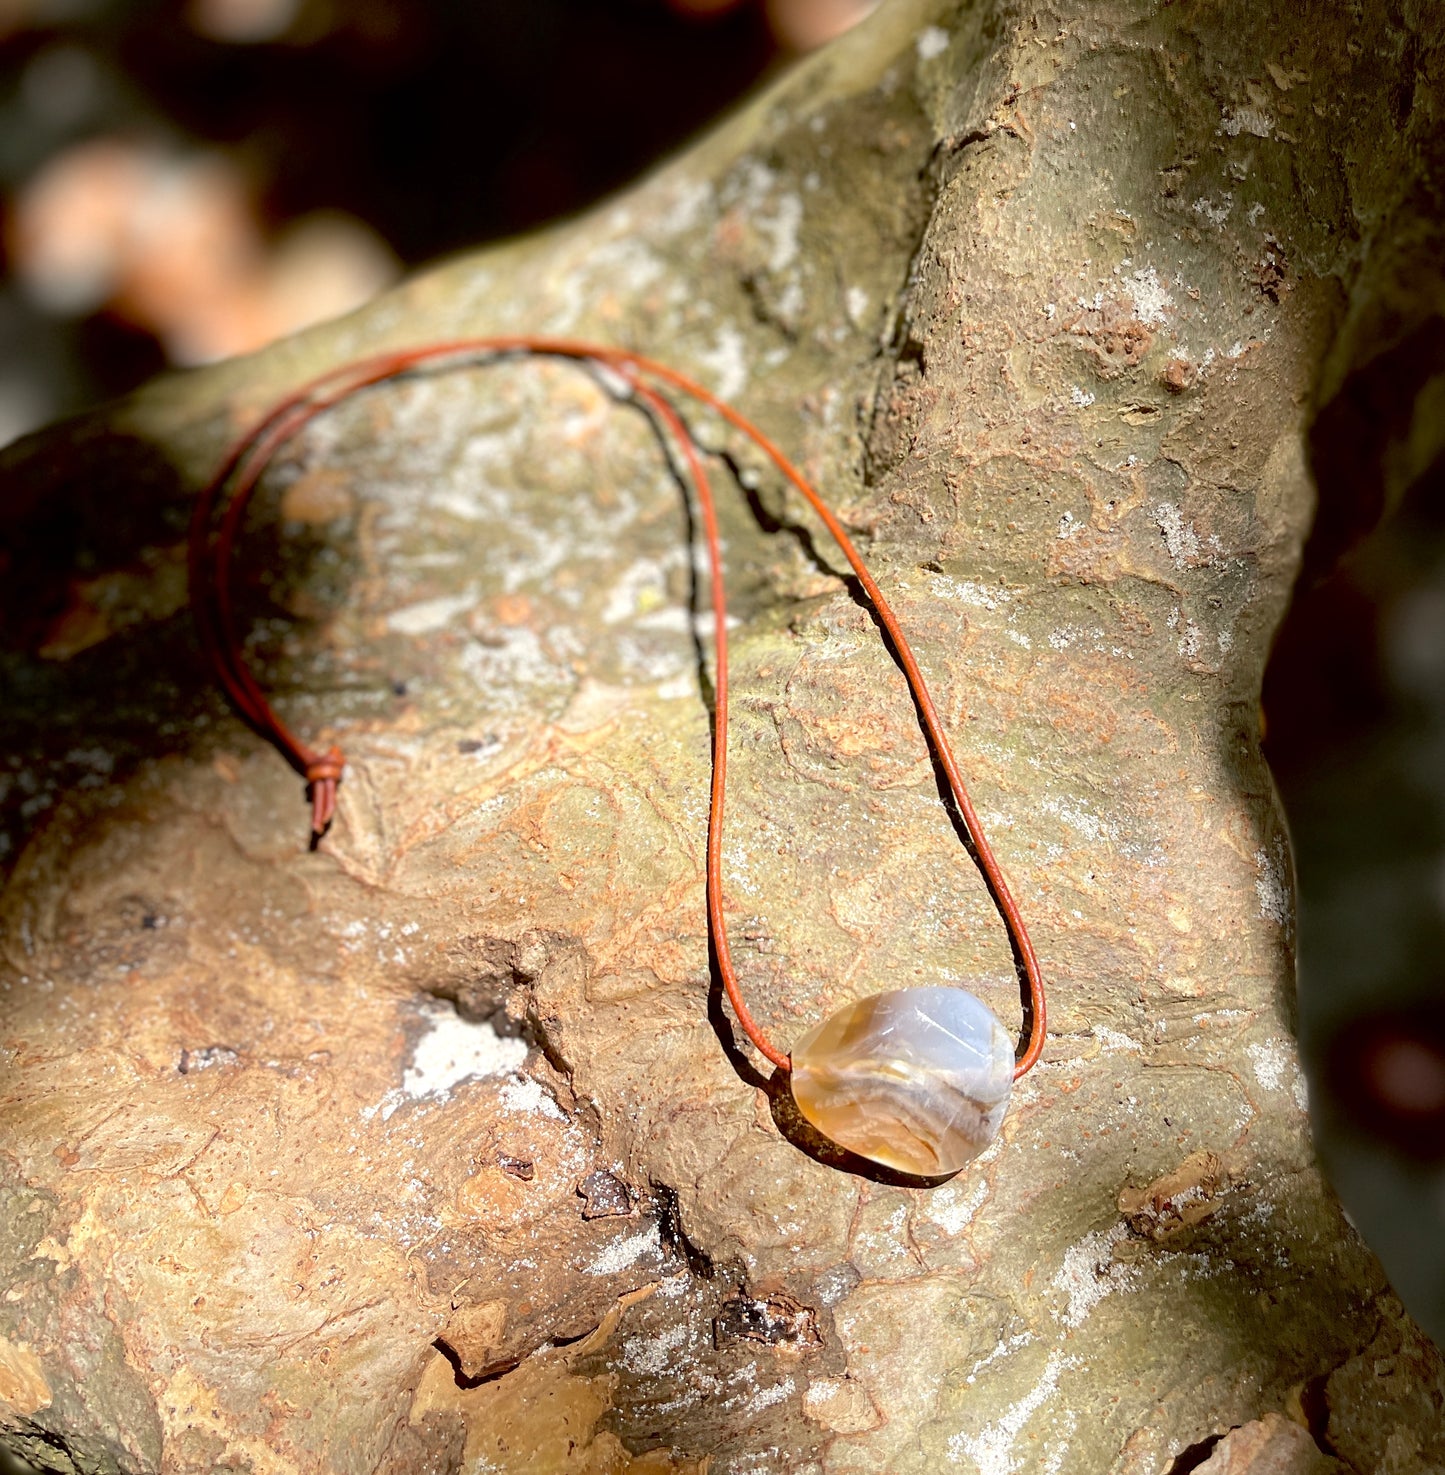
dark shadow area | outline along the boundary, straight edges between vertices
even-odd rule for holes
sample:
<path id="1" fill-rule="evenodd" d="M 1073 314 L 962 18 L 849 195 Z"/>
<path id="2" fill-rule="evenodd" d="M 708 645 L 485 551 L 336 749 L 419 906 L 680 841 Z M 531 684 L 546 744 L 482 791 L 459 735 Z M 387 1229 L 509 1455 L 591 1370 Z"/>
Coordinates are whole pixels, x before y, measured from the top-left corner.
<path id="1" fill-rule="evenodd" d="M 0 451 L 0 651 L 17 651 L 45 642 L 75 597 L 75 583 L 135 565 L 142 549 L 176 544 L 185 534 L 190 495 L 175 467 L 148 442 L 120 431 L 99 415 L 81 417 L 65 427 L 63 436 L 22 442 Z M 79 628 L 70 636 L 70 646 L 85 637 Z"/>
<path id="2" fill-rule="evenodd" d="M 0 1475 L 39 1475 L 39 1467 L 31 1463 L 0 1442 Z M 62 1442 L 58 1438 L 51 1441 L 53 1450 L 64 1455 L 65 1450 Z M 43 1437 L 38 1435 L 31 1438 Z"/>
<path id="3" fill-rule="evenodd" d="M 1207 1461 L 1225 1437 L 1224 1433 L 1215 1433 L 1190 1445 L 1180 1452 L 1171 1463 L 1163 1475 L 1189 1475 Z"/>
<path id="4" fill-rule="evenodd" d="M 699 439 L 698 444 L 726 466 L 759 528 L 770 536 L 785 533 L 795 541 L 807 561 L 817 572 L 836 579 L 845 586 L 855 601 L 867 607 L 868 603 L 865 591 L 845 563 L 838 565 L 831 564 L 818 548 L 811 528 L 787 516 L 788 488 L 780 489 L 778 511 L 771 510 L 763 501 L 761 476 L 744 467 L 732 451 L 724 446 L 708 445 Z"/>
<path id="5" fill-rule="evenodd" d="M 957 1174 L 915 1175 L 893 1169 L 852 1152 L 827 1138 L 802 1115 L 791 1092 L 787 1073 L 779 1070 L 766 1082 L 772 1119 L 780 1134 L 796 1148 L 824 1166 L 887 1186 L 924 1189 L 939 1187 Z"/>
<path id="6" fill-rule="evenodd" d="M 9 873 L 29 837 L 65 805 L 83 804 L 87 789 L 122 787 L 142 764 L 176 751 L 208 753 L 237 714 L 226 704 L 200 647 L 189 602 L 186 549 L 194 489 L 158 445 L 120 429 L 102 413 L 92 413 L 0 450 L 0 874 Z M 262 486 L 232 565 L 239 627 L 248 643 L 255 631 L 263 634 L 260 677 L 268 690 L 294 697 L 304 672 L 305 691 L 394 712 L 405 699 L 405 684 L 383 674 L 358 682 L 309 647 L 300 658 L 269 655 L 277 629 L 307 633 L 347 591 L 355 559 L 333 556 L 338 542 L 354 531 L 282 529 L 277 510 L 278 490 Z M 319 590 L 316 612 L 302 615 L 278 602 L 282 586 Z"/>
<path id="7" fill-rule="evenodd" d="M 1294 601 L 1278 634 L 1264 681 L 1265 749 L 1290 821 L 1298 882 L 1300 1035 L 1309 1080 L 1311 1125 L 1330 1180 L 1414 1317 L 1438 1341 L 1445 1332 L 1445 1089 L 1445 724 L 1445 458 L 1402 485 L 1401 469 L 1422 443 L 1445 379 L 1445 321 L 1437 315 L 1364 364 L 1320 410 L 1309 445 L 1321 506 Z"/>
<path id="8" fill-rule="evenodd" d="M 486 1368 L 472 1376 L 465 1372 L 460 1355 L 443 1337 L 438 1337 L 431 1344 L 447 1361 L 451 1367 L 456 1387 L 463 1390 L 471 1390 L 497 1380 L 514 1370 L 519 1364 L 519 1359 L 513 1358 Z M 565 1345 L 565 1339 L 558 1338 L 557 1345 Z"/>
<path id="9" fill-rule="evenodd" d="M 704 1281 L 712 1281 L 717 1273 L 711 1258 L 687 1235 L 682 1223 L 679 1196 L 674 1187 L 653 1180 L 650 1186 L 661 1241 L 677 1258 L 687 1265 L 690 1274 Z"/>
<path id="10" fill-rule="evenodd" d="M 179 553 L 186 504 L 179 474 L 154 446 L 94 420 L 79 420 L 64 437 L 20 443 L 0 456 L 0 739 L 0 872 L 9 870 L 29 837 L 67 796 L 104 782 L 122 782 L 143 761 L 183 741 L 221 709 L 205 683 L 184 605 L 184 575 Z M 154 588 L 169 585 L 149 610 L 132 602 L 140 590 Z M 172 562 L 172 578 L 158 580 L 156 560 Z M 167 714 L 158 731 L 157 713 Z"/>
<path id="11" fill-rule="evenodd" d="M 1321 1450 L 1327 1455 L 1336 1456 L 1339 1452 L 1328 1437 L 1330 1410 L 1328 1395 L 1328 1374 L 1322 1374 L 1307 1380 L 1300 1391 L 1300 1408 L 1305 1417 L 1307 1430 Z"/>
<path id="12" fill-rule="evenodd" d="M 1311 465 L 1319 492 L 1315 519 L 1305 552 L 1298 588 L 1306 594 L 1334 574 L 1341 559 L 1395 509 L 1389 505 L 1387 473 L 1400 448 L 1410 440 L 1413 421 L 1421 410 L 1416 397 L 1427 384 L 1445 377 L 1445 319 L 1437 316 L 1426 319 L 1399 341 L 1358 368 L 1322 410 L 1311 430 Z"/>

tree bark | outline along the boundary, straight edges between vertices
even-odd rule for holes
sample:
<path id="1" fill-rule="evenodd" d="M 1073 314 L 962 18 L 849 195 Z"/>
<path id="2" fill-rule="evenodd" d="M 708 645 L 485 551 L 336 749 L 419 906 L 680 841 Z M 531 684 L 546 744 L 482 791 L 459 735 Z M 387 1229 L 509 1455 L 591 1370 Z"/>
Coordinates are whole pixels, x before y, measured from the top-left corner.
<path id="1" fill-rule="evenodd" d="M 5 803 L 0 1411 L 11 1447 L 53 1470 L 317 1472 L 1167 1472 L 1235 1426 L 1261 1425 L 1211 1458 L 1422 1475 L 1445 1461 L 1441 1360 L 1403 1314 L 1314 1168 L 1292 1031 L 1292 883 L 1287 838 L 1259 746 L 1259 678 L 1310 520 L 1309 426 L 1378 342 L 1420 310 L 1397 263 L 1437 215 L 1442 22 L 1435 8 L 894 0 L 631 193 L 580 221 L 437 268 L 351 318 L 239 362 L 160 382 L 121 405 L 28 441 L 3 458 L 9 769 Z M 337 824 L 311 854 L 295 777 L 221 705 L 199 658 L 183 603 L 187 504 L 228 440 L 309 375 L 384 347 L 519 330 L 635 346 L 702 377 L 798 456 L 866 546 L 926 669 L 1052 985 L 1052 1033 L 993 1150 L 943 1188 L 904 1187 L 830 1166 L 717 1022 L 702 903 L 708 724 L 685 506 L 647 428 L 577 370 L 515 363 L 427 374 L 368 394 L 309 429 L 267 484 L 239 560 L 254 655 L 289 721 L 350 757 Z M 745 495 L 723 510 L 736 628 L 728 918 L 751 1007 L 784 1045 L 850 997 L 903 982 L 959 981 L 1016 1021 L 1019 991 L 1004 931 L 944 809 L 902 680 L 824 540 L 741 447 Z"/>

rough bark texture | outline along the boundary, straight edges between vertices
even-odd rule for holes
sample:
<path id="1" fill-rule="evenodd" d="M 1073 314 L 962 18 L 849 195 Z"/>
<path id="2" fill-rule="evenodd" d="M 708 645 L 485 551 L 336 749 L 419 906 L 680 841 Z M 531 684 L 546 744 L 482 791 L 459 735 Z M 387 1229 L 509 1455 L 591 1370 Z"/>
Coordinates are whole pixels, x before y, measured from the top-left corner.
<path id="1" fill-rule="evenodd" d="M 571 226 L 433 271 L 343 324 L 151 391 L 6 457 L 9 774 L 5 786 L 0 1406 L 11 1447 L 57 1470 L 315 1472 L 1161 1472 L 1217 1435 L 1285 1410 L 1320 1443 L 1319 1462 L 1273 1425 L 1212 1455 L 1219 1468 L 1420 1472 L 1445 1463 L 1441 1360 L 1401 1313 L 1313 1167 L 1291 1029 L 1291 877 L 1285 834 L 1257 743 L 1259 675 L 1312 511 L 1305 446 L 1316 398 L 1347 382 L 1380 252 L 1431 215 L 1441 77 L 1439 12 L 1420 7 L 1064 3 L 1051 7 L 896 0 L 624 200 Z M 256 658 L 297 728 L 350 754 L 337 825 L 309 854 L 296 778 L 223 709 L 202 671 L 183 608 L 182 534 L 189 495 L 227 438 L 300 378 L 380 346 L 516 328 L 634 344 L 705 377 L 797 454 L 866 542 L 929 673 L 1053 986 L 1053 1033 L 994 1150 L 948 1186 L 922 1190 L 838 1170 L 714 1032 L 701 881 L 708 724 L 691 624 L 687 517 L 645 426 L 577 371 L 515 364 L 424 376 L 374 393 L 309 431 L 260 502 L 242 559 Z M 735 603 L 737 704 L 727 881 L 741 973 L 756 1010 L 783 1042 L 857 992 L 915 979 L 964 981 L 1013 1020 L 1018 988 L 1001 926 L 947 818 L 900 677 L 832 558 L 765 475 L 724 512 Z"/>

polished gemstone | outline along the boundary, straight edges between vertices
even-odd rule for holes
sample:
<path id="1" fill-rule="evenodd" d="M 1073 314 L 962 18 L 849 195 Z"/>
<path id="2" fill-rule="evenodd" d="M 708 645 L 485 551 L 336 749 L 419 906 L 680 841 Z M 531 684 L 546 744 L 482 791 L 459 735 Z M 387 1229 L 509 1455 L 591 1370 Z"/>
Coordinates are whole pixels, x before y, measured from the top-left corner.
<path id="1" fill-rule="evenodd" d="M 791 1054 L 791 1090 L 802 1115 L 832 1141 L 879 1164 L 910 1174 L 930 1177 L 956 1172 L 992 1142 L 1004 1117 L 1012 1085 L 1015 1057 L 1011 1039 L 993 1013 L 971 993 L 954 987 L 934 986 L 894 990 L 866 996 L 837 1011 L 800 1041 Z"/>

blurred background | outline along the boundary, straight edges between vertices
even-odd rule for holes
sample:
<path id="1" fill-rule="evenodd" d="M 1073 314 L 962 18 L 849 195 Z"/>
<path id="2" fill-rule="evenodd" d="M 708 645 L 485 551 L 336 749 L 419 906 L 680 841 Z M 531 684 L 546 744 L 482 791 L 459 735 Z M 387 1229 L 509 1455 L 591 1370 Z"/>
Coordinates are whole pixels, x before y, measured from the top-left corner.
<path id="1" fill-rule="evenodd" d="M 1445 462 L 1437 462 L 1409 486 L 1396 509 L 1339 553 L 1322 517 L 1288 616 L 1276 639 L 1264 686 L 1265 748 L 1289 817 L 1299 881 L 1299 1029 L 1309 1080 L 1312 1131 L 1330 1181 L 1417 1322 L 1445 1348 Z M 1318 437 L 1314 454 L 1322 490 L 1329 482 Z M 1445 348 L 1445 322 L 1427 330 Z"/>
<path id="2" fill-rule="evenodd" d="M 855 24 L 877 0 L 0 0 L 0 445 L 52 419 L 132 388 L 167 365 L 192 365 L 242 352 L 354 307 L 422 261 L 576 212 L 674 149 L 779 66 Z"/>

